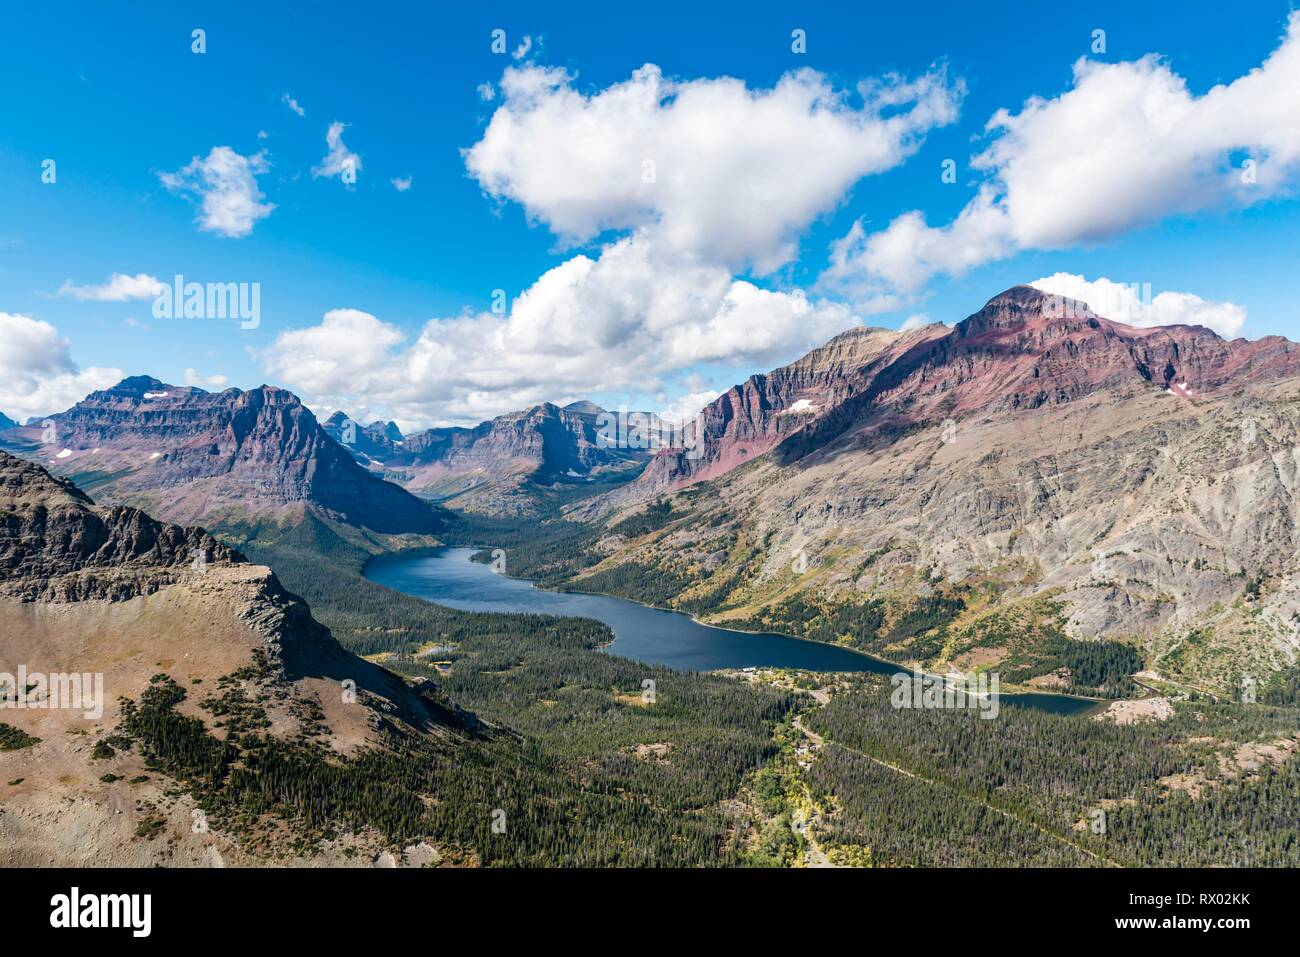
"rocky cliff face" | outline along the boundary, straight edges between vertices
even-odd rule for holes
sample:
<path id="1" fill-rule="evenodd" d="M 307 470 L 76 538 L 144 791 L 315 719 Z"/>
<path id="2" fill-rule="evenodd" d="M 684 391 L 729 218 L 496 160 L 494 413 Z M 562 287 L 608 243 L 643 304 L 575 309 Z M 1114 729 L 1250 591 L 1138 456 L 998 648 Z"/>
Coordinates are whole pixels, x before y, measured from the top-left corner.
<path id="1" fill-rule="evenodd" d="M 435 428 L 405 436 L 380 423 L 347 428 L 348 417 L 338 412 L 324 425 L 328 434 L 351 451 L 358 462 L 413 491 L 430 496 L 455 500 L 459 507 L 512 511 L 527 510 L 527 498 L 517 491 L 524 482 L 582 481 L 595 476 L 638 466 L 646 457 L 644 450 L 610 447 L 600 441 L 601 408 L 583 401 L 564 408 L 548 403 L 498 417 L 471 428 Z"/>
<path id="2" fill-rule="evenodd" d="M 763 454 L 793 434 L 802 431 L 869 387 L 879 376 L 917 350 L 944 334 L 945 328 L 938 324 L 920 330 L 901 332 L 866 327 L 849 330 L 790 365 L 747 379 L 705 407 L 682 443 L 690 448 L 659 452 L 639 480 L 641 487 L 653 489 L 711 479 Z"/>
<path id="3" fill-rule="evenodd" d="M 651 490 L 715 477 L 781 444 L 785 462 L 828 444 L 842 433 L 869 425 L 895 432 L 950 418 L 1073 401 L 1097 391 L 1153 385 L 1185 398 L 1210 397 L 1242 386 L 1245 382 L 1300 374 L 1300 345 L 1278 337 L 1227 342 L 1206 328 L 1183 326 L 1140 329 L 1097 316 L 1086 304 L 1049 295 L 1022 285 L 999 295 L 951 329 L 936 324 L 907 334 L 865 329 L 851 330 L 791 365 L 750 379 L 704 409 L 704 438 L 697 456 L 667 454 L 659 456 L 640 481 Z"/>
<path id="4" fill-rule="evenodd" d="M 197 569 L 241 563 L 242 557 L 198 528 L 183 528 L 158 522 L 139 510 L 123 506 L 97 507 L 67 479 L 55 479 L 38 466 L 0 451 L 0 594 L 31 600 L 74 601 L 93 599 L 124 600 L 154 591 L 194 575 Z"/>
<path id="5" fill-rule="evenodd" d="M 548 402 L 524 411 L 503 415 L 483 423 L 471 430 L 457 429 L 432 430 L 412 437 L 407 441 L 417 462 L 441 462 L 449 469 L 459 471 L 480 470 L 488 474 L 523 473 L 542 481 L 560 476 L 582 477 L 603 466 L 620 464 L 633 456 L 619 449 L 602 447 L 598 440 L 598 412 L 563 409 Z"/>
<path id="6" fill-rule="evenodd" d="M 211 523 L 262 516 L 290 520 L 304 509 L 318 510 L 334 520 L 383 533 L 432 533 L 439 527 L 439 515 L 407 492 L 366 472 L 321 428 L 310 411 L 291 392 L 267 385 L 246 392 L 231 388 L 219 393 L 168 385 L 150 377 L 132 377 L 110 389 L 93 393 L 65 413 L 49 417 L 51 423 L 10 430 L 2 435 L 6 445 L 66 474 L 88 481 L 101 498 L 144 506 L 173 521 Z"/>

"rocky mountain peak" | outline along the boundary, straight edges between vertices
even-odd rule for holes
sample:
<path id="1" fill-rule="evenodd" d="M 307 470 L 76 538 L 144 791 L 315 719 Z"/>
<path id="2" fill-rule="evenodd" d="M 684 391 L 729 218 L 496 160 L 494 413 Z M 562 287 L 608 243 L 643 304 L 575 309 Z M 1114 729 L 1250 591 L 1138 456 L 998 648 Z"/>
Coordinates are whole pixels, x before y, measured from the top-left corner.
<path id="1" fill-rule="evenodd" d="M 138 375 L 125 378 L 104 392 L 115 395 L 142 397 L 147 393 L 152 394 L 175 391 L 178 387 L 169 385 L 154 377 L 143 375 Z M 186 391 L 190 391 L 190 387 L 186 387 Z"/>
<path id="2" fill-rule="evenodd" d="M 56 477 L 34 463 L 0 451 L 0 512 L 11 512 L 20 507 L 42 506 L 49 508 L 64 506 L 87 506 L 92 504 L 90 499 L 68 479 Z"/>
<path id="3" fill-rule="evenodd" d="M 371 431 L 380 433 L 386 437 L 389 441 L 396 442 L 401 442 L 404 437 L 402 432 L 395 422 L 391 421 L 386 422 L 378 419 L 372 422 L 366 427 Z"/>
<path id="4" fill-rule="evenodd" d="M 564 411 L 587 415 L 600 415 L 605 411 L 601 406 L 589 400 L 578 400 L 563 407 Z"/>
<path id="5" fill-rule="evenodd" d="M 1054 323 L 1086 323 L 1099 318 L 1086 303 L 1044 292 L 1032 286 L 1017 285 L 993 297 L 977 312 L 958 323 L 956 330 L 959 337 L 966 338 Z"/>
<path id="6" fill-rule="evenodd" d="M 1181 326 L 1138 328 L 1099 315 L 1085 303 L 1019 284 L 999 294 L 951 329 L 939 323 L 903 332 L 862 327 L 846 331 L 788 365 L 735 386 L 704 409 L 703 442 L 690 456 L 676 452 L 660 453 L 643 475 L 638 492 L 714 478 L 781 445 L 783 461 L 794 461 L 831 444 L 847 433 L 865 429 L 896 430 L 968 415 L 1029 409 L 1070 402 L 1100 391 L 1130 392 L 1154 387 L 1191 401 L 1260 379 L 1300 375 L 1300 345 L 1278 337 L 1228 342 L 1203 327 Z"/>
<path id="7" fill-rule="evenodd" d="M 66 412 L 50 417 L 57 437 L 52 444 L 39 425 L 6 432 L 6 445 L 49 464 L 64 474 L 111 476 L 109 483 L 94 486 L 97 496 L 146 508 L 172 521 L 213 523 L 255 514 L 290 515 L 307 508 L 325 510 L 335 518 L 379 532 L 431 533 L 441 522 L 435 511 L 402 489 L 367 472 L 327 434 L 310 411 L 293 392 L 267 384 L 247 391 L 231 388 L 219 393 L 169 385 L 150 376 L 137 376 L 88 397 Z"/>

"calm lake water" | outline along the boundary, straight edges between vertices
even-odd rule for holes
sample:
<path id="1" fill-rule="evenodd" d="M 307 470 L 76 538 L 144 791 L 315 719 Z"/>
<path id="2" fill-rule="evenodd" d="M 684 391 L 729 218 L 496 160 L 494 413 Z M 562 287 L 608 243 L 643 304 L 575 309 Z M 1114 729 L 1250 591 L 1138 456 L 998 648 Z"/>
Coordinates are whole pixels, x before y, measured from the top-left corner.
<path id="1" fill-rule="evenodd" d="M 497 575 L 486 564 L 469 561 L 477 548 L 448 548 L 417 556 L 385 555 L 368 564 L 365 577 L 389 588 L 456 609 L 477 612 L 520 612 L 591 618 L 609 625 L 616 637 L 607 652 L 634 660 L 684 670 L 756 667 L 780 667 L 820 671 L 894 673 L 906 669 L 877 658 L 835 646 L 780 635 L 739 632 L 702 624 L 682 613 L 660 610 L 611 596 L 553 592 L 536 588 L 530 581 Z M 1002 694 L 1002 702 L 1062 714 L 1081 712 L 1096 707 L 1092 700 L 1049 694 Z"/>

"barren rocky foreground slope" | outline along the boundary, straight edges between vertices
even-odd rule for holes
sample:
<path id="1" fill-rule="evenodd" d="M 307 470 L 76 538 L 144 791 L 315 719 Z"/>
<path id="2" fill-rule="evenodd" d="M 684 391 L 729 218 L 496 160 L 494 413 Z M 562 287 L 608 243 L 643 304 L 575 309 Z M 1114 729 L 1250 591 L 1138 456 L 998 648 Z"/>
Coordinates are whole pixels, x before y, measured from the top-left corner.
<path id="1" fill-rule="evenodd" d="M 49 686 L 3 687 L 7 748 L 0 750 L 0 859 L 15 865 L 206 865 L 297 859 L 284 826 L 219 829 L 180 783 L 202 776 L 198 754 L 239 767 L 260 750 L 222 752 L 221 740 L 232 744 L 247 734 L 307 747 L 334 760 L 388 747 L 401 737 L 453 746 L 463 735 L 463 716 L 398 677 L 343 650 L 300 600 L 285 591 L 268 568 L 252 565 L 199 529 L 164 524 L 131 507 L 97 507 L 83 492 L 32 464 L 0 452 L 0 671 L 10 675 L 77 675 L 85 679 L 80 707 L 71 707 Z M 303 852 L 315 862 L 363 860 L 378 842 L 373 831 L 341 832 L 335 845 Z M 148 699 L 178 694 L 174 709 L 160 706 L 144 718 Z M 102 699 L 90 701 L 96 679 L 102 682 Z M 179 737 L 193 746 L 169 751 Z"/>

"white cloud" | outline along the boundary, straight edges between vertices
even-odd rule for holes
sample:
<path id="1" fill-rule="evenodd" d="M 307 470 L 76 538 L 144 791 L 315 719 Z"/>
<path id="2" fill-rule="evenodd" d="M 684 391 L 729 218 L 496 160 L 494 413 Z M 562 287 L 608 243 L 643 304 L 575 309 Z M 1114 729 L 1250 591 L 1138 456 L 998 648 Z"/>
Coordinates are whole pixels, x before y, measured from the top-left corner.
<path id="1" fill-rule="evenodd" d="M 893 220 L 887 229 L 868 234 L 859 219 L 846 235 L 832 244 L 829 266 L 819 281 L 819 287 L 844 291 L 867 312 L 891 311 L 905 304 L 913 293 L 937 273 L 959 274 L 986 261 L 1009 255 L 1012 248 L 1004 233 L 1005 218 L 993 200 L 992 191 L 985 187 L 947 228 L 929 227 L 920 211 L 907 212 Z"/>
<path id="2" fill-rule="evenodd" d="M 394 188 L 399 192 L 404 192 L 409 190 L 412 185 L 413 178 L 409 176 L 407 177 L 393 177 L 390 181 Z"/>
<path id="3" fill-rule="evenodd" d="M 520 43 L 512 54 L 512 58 L 516 60 L 521 60 L 528 54 L 532 47 L 533 43 L 531 36 L 525 35 Z"/>
<path id="4" fill-rule="evenodd" d="M 496 97 L 495 89 L 491 83 L 484 82 L 478 85 L 477 90 L 480 99 L 485 102 L 490 102 Z"/>
<path id="5" fill-rule="evenodd" d="M 1034 281 L 1031 285 L 1045 292 L 1086 303 L 1097 315 L 1138 327 L 1177 325 L 1200 325 L 1211 329 L 1223 336 L 1231 338 L 1239 333 L 1246 321 L 1246 309 L 1233 303 L 1209 301 L 1190 293 L 1167 291 L 1151 296 L 1150 284 L 1129 284 L 1116 282 L 1104 277 L 1089 281 L 1079 274 L 1057 273 Z"/>
<path id="6" fill-rule="evenodd" d="M 229 381 L 226 376 L 218 374 L 203 376 L 194 368 L 185 368 L 184 373 L 184 385 L 210 389 L 223 389 Z"/>
<path id="7" fill-rule="evenodd" d="M 680 81 L 664 77 L 658 67 L 646 64 L 627 80 L 590 95 L 577 91 L 573 76 L 561 69 L 532 66 L 506 69 L 500 85 L 504 98 L 479 142 L 465 152 L 466 167 L 492 198 L 521 202 L 530 218 L 547 224 L 563 241 L 579 245 L 609 230 L 641 230 L 664 250 L 737 269 L 750 266 L 766 274 L 792 259 L 799 232 L 820 215 L 834 208 L 858 179 L 897 166 L 919 147 L 926 131 L 954 120 L 963 87 L 949 83 L 941 67 L 911 82 L 895 77 L 861 83 L 856 99 L 810 68 L 785 75 L 772 89 L 749 89 L 742 80 L 727 78 Z"/>
<path id="8" fill-rule="evenodd" d="M 305 109 L 287 92 L 282 95 L 281 102 L 284 104 L 300 117 L 305 117 Z"/>
<path id="9" fill-rule="evenodd" d="M 354 182 L 356 175 L 362 168 L 362 161 L 359 155 L 349 150 L 342 140 L 342 133 L 347 124 L 335 121 L 328 127 L 326 139 L 329 151 L 318 166 L 312 168 L 313 177 L 332 177 L 337 176 L 346 183 Z"/>
<path id="10" fill-rule="evenodd" d="M 318 326 L 284 332 L 259 357 L 268 375 L 298 390 L 317 405 L 353 410 L 363 401 L 374 414 L 420 424 L 466 424 L 561 396 L 655 391 L 663 379 L 701 363 L 744 365 L 782 361 L 856 323 L 856 318 L 843 305 L 810 300 L 801 292 L 772 292 L 735 279 L 722 267 L 702 266 L 676 271 L 657 263 L 652 246 L 628 237 L 608 246 L 596 260 L 580 254 L 549 270 L 515 300 L 507 316 L 488 312 L 431 320 L 410 343 L 397 327 L 357 310 L 332 310 Z"/>
<path id="11" fill-rule="evenodd" d="M 1104 63 L 1081 59 L 1074 65 L 1074 87 L 1054 99 L 1031 98 L 1017 115 L 1001 109 L 986 124 L 994 141 L 971 162 L 990 178 L 955 221 L 942 227 L 930 227 L 919 210 L 903 214 L 882 231 L 866 236 L 859 225 L 834 248 L 827 281 L 854 288 L 860 300 L 909 296 L 937 273 L 956 275 L 976 265 L 1026 249 L 1056 249 L 1105 240 L 1175 215 L 1250 204 L 1278 194 L 1293 180 L 1300 165 L 1300 13 L 1292 13 L 1284 40 L 1263 65 L 1198 97 L 1165 61 L 1152 54 L 1134 62 Z M 1249 173 L 1241 165 L 1247 158 L 1254 164 Z"/>
<path id="12" fill-rule="evenodd" d="M 933 322 L 927 314 L 921 313 L 908 316 L 900 326 L 900 331 L 909 331 L 922 328 Z"/>
<path id="13" fill-rule="evenodd" d="M 51 324 L 25 316 L 0 312 L 0 408 L 21 422 L 30 417 L 64 411 L 93 391 L 111 386 L 125 377 L 121 369 L 92 367 L 82 370 L 72 361 L 67 340 L 61 337 Z"/>
<path id="14" fill-rule="evenodd" d="M 488 312 L 431 320 L 409 341 L 396 326 L 354 309 L 329 312 L 318 326 L 285 332 L 258 355 L 268 375 L 296 389 L 316 405 L 422 424 L 470 423 L 558 396 L 655 394 L 703 365 L 743 368 L 782 362 L 858 322 L 847 306 L 757 285 L 736 275 L 747 268 L 766 275 L 792 259 L 801 230 L 838 204 L 858 179 L 896 166 L 918 148 L 926 131 L 955 119 L 962 84 L 950 84 L 942 67 L 912 81 L 894 77 L 861 83 L 855 94 L 835 90 L 824 76 L 809 69 L 786 75 L 771 89 L 752 89 L 732 78 L 672 81 L 651 65 L 603 91 L 580 93 L 566 71 L 528 65 L 504 70 L 501 101 L 480 141 L 463 153 L 467 169 L 493 199 L 520 202 L 529 217 L 548 226 L 564 243 L 604 242 L 597 254 L 577 254 L 542 274 L 502 315 Z"/>
<path id="15" fill-rule="evenodd" d="M 651 411 L 661 420 L 665 422 L 680 425 L 688 423 L 706 406 L 722 394 L 721 390 L 710 389 L 681 395 L 657 409 Z"/>
<path id="16" fill-rule="evenodd" d="M 398 329 L 381 322 L 373 315 L 354 309 L 335 309 L 326 313 L 319 325 L 304 329 L 290 330 L 280 334 L 269 351 L 262 356 L 266 368 L 277 372 L 285 382 L 294 382 L 313 395 L 346 394 L 363 391 L 363 382 L 388 359 L 390 350 L 403 340 L 404 336 Z"/>
<path id="17" fill-rule="evenodd" d="M 165 287 L 156 277 L 143 273 L 132 276 L 114 272 L 107 282 L 98 286 L 76 286 L 69 280 L 65 281 L 57 293 L 61 296 L 69 296 L 80 301 L 111 301 L 116 302 L 154 298 Z"/>
<path id="18" fill-rule="evenodd" d="M 225 237 L 236 238 L 249 235 L 257 221 L 270 215 L 276 205 L 261 202 L 265 198 L 258 188 L 257 175 L 266 172 L 270 166 L 262 152 L 245 157 L 226 146 L 213 147 L 206 158 L 194 157 L 190 164 L 174 173 L 159 173 L 160 180 L 169 191 L 178 194 L 189 193 L 200 199 L 201 205 L 197 221 L 201 230 L 213 232 Z"/>

